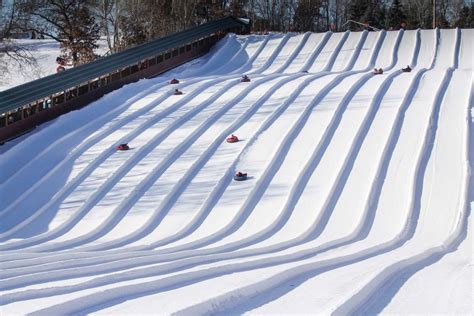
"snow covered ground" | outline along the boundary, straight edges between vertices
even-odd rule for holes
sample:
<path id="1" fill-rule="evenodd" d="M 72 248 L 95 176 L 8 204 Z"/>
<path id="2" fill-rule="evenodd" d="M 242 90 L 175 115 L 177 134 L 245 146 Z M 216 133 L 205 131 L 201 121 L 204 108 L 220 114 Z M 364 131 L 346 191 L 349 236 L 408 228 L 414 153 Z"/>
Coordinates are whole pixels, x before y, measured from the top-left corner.
<path id="1" fill-rule="evenodd" d="M 37 40 L 25 39 L 14 40 L 19 46 L 25 49 L 28 54 L 34 58 L 34 62 L 29 64 L 24 62 L 20 65 L 7 56 L 2 56 L 3 60 L 8 66 L 7 72 L 0 75 L 0 91 L 5 90 L 24 83 L 33 80 L 55 73 L 58 66 L 56 59 L 60 54 L 60 49 L 59 44 L 57 41 L 50 39 Z M 98 40 L 99 48 L 95 50 L 95 53 L 99 55 L 104 55 L 108 50 L 105 38 Z"/>
<path id="2" fill-rule="evenodd" d="M 472 130 L 474 29 L 312 34 L 270 34 L 266 36 L 227 36 L 209 54 L 154 79 L 139 81 L 109 94 L 81 110 L 69 113 L 0 148 L 0 196 L 0 311 L 2 315 L 33 313 L 39 315 L 82 314 L 175 314 L 179 315 L 236 314 L 473 314 L 472 223 L 470 216 L 474 203 L 471 170 L 474 157 L 474 134 Z M 174 96 L 168 80 L 176 75 L 182 95 Z M 231 177 L 238 170 L 249 173 L 248 181 L 236 182 Z M 132 150 L 117 153 L 115 145 L 127 141 Z M 227 144 L 226 137 L 233 133 L 241 139 L 238 143 Z M 373 76 L 371 69 L 382 66 L 385 74 Z M 243 72 L 252 79 L 248 84 L 238 81 Z M 414 71 L 402 74 L 401 68 L 409 64 Z"/>

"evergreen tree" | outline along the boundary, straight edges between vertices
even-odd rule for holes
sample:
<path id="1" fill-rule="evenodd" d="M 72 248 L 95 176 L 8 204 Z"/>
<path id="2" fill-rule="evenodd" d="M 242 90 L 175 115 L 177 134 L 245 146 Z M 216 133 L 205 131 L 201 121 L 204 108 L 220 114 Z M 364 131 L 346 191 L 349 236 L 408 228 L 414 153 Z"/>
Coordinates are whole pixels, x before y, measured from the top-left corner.
<path id="1" fill-rule="evenodd" d="M 349 12 L 349 19 L 372 26 L 380 29 L 385 27 L 385 7 L 382 0 L 356 0 L 352 1 Z M 362 28 L 354 24 L 350 26 L 351 30 L 359 30 Z"/>
<path id="2" fill-rule="evenodd" d="M 471 4 L 470 8 L 469 12 L 470 11 L 469 15 L 468 26 L 465 26 L 469 28 L 474 28 L 474 5 Z"/>
<path id="3" fill-rule="evenodd" d="M 431 0 L 404 0 L 404 3 L 403 3 L 407 17 L 408 28 L 413 29 L 421 28 L 424 29 L 432 28 L 432 5 Z"/>
<path id="4" fill-rule="evenodd" d="M 247 4 L 248 6 L 249 0 L 231 0 L 229 5 L 230 13 L 234 16 L 238 17 L 242 17 L 247 16 L 247 14 L 244 9 Z"/>
<path id="5" fill-rule="evenodd" d="M 97 41 L 100 37 L 99 33 L 100 29 L 99 25 L 97 24 L 88 7 L 79 4 L 71 9 L 71 25 L 75 25 L 67 31 L 59 33 L 59 37 L 63 39 L 62 48 L 63 55 L 67 56 L 70 61 L 71 59 L 74 66 L 92 61 L 98 57 L 93 51 L 98 48 Z"/>
<path id="6" fill-rule="evenodd" d="M 293 24 L 296 31 L 316 31 L 316 24 L 317 20 L 320 16 L 320 11 L 321 1 L 315 0 L 311 0 L 307 1 L 300 1 L 295 11 Z"/>
<path id="7" fill-rule="evenodd" d="M 119 18 L 119 23 L 120 33 L 119 37 L 118 50 L 122 50 L 136 45 L 141 44 L 147 41 L 147 33 L 145 27 L 145 19 L 134 16 L 123 16 Z"/>
<path id="8" fill-rule="evenodd" d="M 459 14 L 459 17 L 455 24 L 456 27 L 465 28 L 473 28 L 474 26 L 474 19 L 473 21 L 474 15 L 473 16 L 474 10 L 474 6 L 470 7 L 464 5 Z"/>
<path id="9" fill-rule="evenodd" d="M 353 0 L 351 4 L 349 12 L 349 19 L 362 23 L 366 23 L 365 15 L 368 9 L 368 1 L 364 0 Z M 360 26 L 352 24 L 350 26 L 351 31 L 352 30 L 359 30 Z"/>
<path id="10" fill-rule="evenodd" d="M 374 1 L 372 7 L 371 6 L 372 12 L 371 10 L 368 17 L 372 17 L 372 19 L 368 18 L 371 23 L 370 25 L 379 29 L 385 29 L 387 28 L 386 19 L 386 9 L 384 4 L 383 1 Z"/>
<path id="11" fill-rule="evenodd" d="M 393 0 L 392 4 L 389 9 L 388 14 L 388 26 L 392 28 L 399 29 L 402 23 L 406 21 L 407 17 L 404 11 L 404 9 L 402 3 L 398 0 Z"/>

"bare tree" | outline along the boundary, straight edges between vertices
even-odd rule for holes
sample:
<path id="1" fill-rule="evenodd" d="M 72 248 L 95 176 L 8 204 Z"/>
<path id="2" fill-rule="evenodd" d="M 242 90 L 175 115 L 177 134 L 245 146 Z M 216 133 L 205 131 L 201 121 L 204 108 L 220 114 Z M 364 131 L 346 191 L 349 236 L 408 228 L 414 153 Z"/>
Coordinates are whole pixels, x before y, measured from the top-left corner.
<path id="1" fill-rule="evenodd" d="M 118 42 L 119 33 L 118 16 L 120 16 L 120 0 L 96 0 L 93 7 L 96 14 L 100 22 L 100 26 L 103 33 L 106 37 L 108 47 L 110 52 L 116 52 L 116 45 Z"/>
<path id="2" fill-rule="evenodd" d="M 65 57 L 69 58 L 74 66 L 80 64 L 88 62 L 96 58 L 94 51 L 98 46 L 96 43 L 99 38 L 99 26 L 96 22 L 90 8 L 92 1 L 88 0 L 38 0 L 34 1 L 26 1 L 22 3 L 22 14 L 25 18 L 33 20 L 33 24 L 27 27 L 26 30 L 33 31 L 58 41 Z"/>
<path id="3" fill-rule="evenodd" d="M 322 4 L 322 0 L 303 0 L 298 2 L 297 6 L 295 11 L 294 20 L 295 29 L 299 31 L 316 31 L 318 30 L 320 14 L 320 9 Z"/>
<path id="4" fill-rule="evenodd" d="M 4 5 L 0 6 L 0 70 L 5 74 L 9 72 L 9 68 L 8 66 L 12 61 L 16 66 L 20 73 L 25 73 L 25 69 L 38 67 L 36 60 L 27 48 L 19 44 L 10 38 L 13 33 L 18 30 L 20 20 L 19 1 L 15 1 L 9 6 Z"/>
<path id="5" fill-rule="evenodd" d="M 261 18 L 261 22 L 264 29 L 278 31 L 287 31 L 290 29 L 291 13 L 293 10 L 293 1 L 287 0 L 259 0 L 255 2 L 255 6 L 256 14 Z"/>

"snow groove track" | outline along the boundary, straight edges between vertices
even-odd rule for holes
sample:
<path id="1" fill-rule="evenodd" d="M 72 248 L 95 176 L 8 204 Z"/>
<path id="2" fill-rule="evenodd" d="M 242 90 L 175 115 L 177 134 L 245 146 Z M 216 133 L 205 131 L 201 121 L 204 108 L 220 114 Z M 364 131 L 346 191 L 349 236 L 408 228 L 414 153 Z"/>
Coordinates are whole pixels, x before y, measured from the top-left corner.
<path id="1" fill-rule="evenodd" d="M 203 133 L 205 128 L 209 127 L 216 120 L 218 116 L 226 112 L 227 109 L 237 104 L 251 91 L 257 86 L 274 78 L 269 76 L 257 81 L 256 81 L 244 90 L 234 99 L 223 107 L 213 116 L 212 116 L 202 124 L 201 131 L 194 132 L 192 137 L 187 139 L 170 152 L 162 163 L 157 165 L 137 187 L 133 190 L 131 194 L 124 199 L 122 203 L 118 205 L 116 210 L 112 215 L 110 221 L 115 221 L 124 216 L 128 210 L 139 198 L 141 194 L 147 190 L 182 153 L 198 137 Z M 87 211 L 103 197 L 117 181 L 121 178 L 146 154 L 148 149 L 155 148 L 160 142 L 192 116 L 200 112 L 209 104 L 215 101 L 219 96 L 238 83 L 234 80 L 222 88 L 212 97 L 200 105 L 194 108 L 184 116 L 168 126 L 162 133 L 158 134 L 153 138 L 141 149 L 135 155 L 137 158 L 132 157 L 131 161 L 124 165 L 123 170 L 120 168 L 111 176 L 95 194 L 90 197 L 83 207 Z M 80 241 L 68 241 L 62 246 L 55 245 L 41 250 L 42 251 L 73 247 Z M 97 233 L 93 233 L 89 236 L 82 238 L 81 242 L 87 242 L 93 240 L 94 236 L 101 233 L 100 229 Z M 80 220 L 75 217 L 71 223 L 67 223 L 69 228 Z M 110 224 L 106 223 L 104 229 L 111 228 Z M 78 216 L 86 211 L 81 210 L 78 211 Z"/>
<path id="2" fill-rule="evenodd" d="M 353 95 L 359 88 L 363 83 L 367 81 L 367 79 L 373 77 L 369 74 L 364 76 L 360 79 L 358 84 L 354 85 L 351 90 L 352 92 L 347 93 L 344 99 L 341 103 L 340 110 L 341 114 L 351 99 Z M 320 96 L 318 95 L 312 102 L 313 106 L 318 103 Z M 295 125 L 298 129 L 293 130 L 296 132 L 300 131 L 302 124 L 298 123 Z M 335 118 L 339 117 L 339 119 L 333 120 L 333 122 L 339 122 L 341 116 L 340 114 L 335 116 Z M 235 245 L 231 248 L 227 247 L 223 248 L 228 251 L 236 248 Z M 290 133 L 287 139 L 294 139 L 294 136 Z M 382 86 L 380 89 L 381 93 L 386 89 Z M 286 150 L 280 150 L 277 151 L 283 154 Z M 82 271 L 76 271 L 80 273 L 85 273 L 86 269 Z M 395 58 L 395 56 L 392 56 L 392 65 Z M 302 117 L 303 120 L 307 119 L 307 115 Z M 388 78 L 386 81 L 388 84 L 391 80 Z M 397 75 L 400 73 L 396 72 L 391 75 Z M 328 129 L 334 131 L 336 127 Z M 29 282 L 33 282 L 33 279 L 30 279 Z M 261 190 L 256 190 L 256 192 L 263 191 Z M 293 101 L 291 97 L 289 101 Z M 333 80 L 336 82 L 341 82 L 339 81 Z M 374 101 L 373 104 L 377 104 Z M 310 113 L 308 110 L 306 113 Z M 337 126 L 335 123 L 333 126 Z M 328 133 L 329 135 L 332 133 Z M 328 143 L 329 141 L 325 142 Z M 269 173 L 272 174 L 273 172 Z M 153 258 L 148 258 L 151 259 Z M 45 276 L 48 277 L 50 276 Z"/>
<path id="3" fill-rule="evenodd" d="M 297 89 L 293 94 L 293 95 L 297 96 L 300 90 L 301 90 L 312 80 L 310 77 L 310 80 L 307 80 L 304 85 L 301 86 L 301 89 Z M 271 120 L 265 123 L 263 128 L 261 129 L 263 130 L 267 129 L 270 124 L 275 120 L 275 117 L 274 116 Z M 285 101 L 286 104 L 284 108 L 283 109 L 293 102 L 294 97 L 293 96 L 289 96 L 291 97 Z M 217 188 L 221 188 L 223 185 L 222 186 L 222 181 L 226 181 L 229 179 L 229 175 L 227 173 L 227 175 L 223 177 L 221 183 Z M 233 170 L 233 166 L 228 169 L 228 172 L 231 172 Z M 215 198 L 211 199 L 214 200 L 218 200 Z M 345 74 L 342 76 L 347 76 L 347 74 Z M 279 111 L 280 113 L 282 112 L 280 111 Z M 251 141 L 248 142 L 251 143 Z M 266 98 L 269 96 L 265 97 Z M 258 132 L 257 135 L 259 134 Z"/>
<path id="4" fill-rule="evenodd" d="M 226 37 L 214 52 L 192 66 L 185 65 L 161 77 L 131 85 L 109 95 L 84 110 L 69 113 L 38 132 L 14 144 L 3 154 L 11 170 L 0 185 L 3 194 L 9 195 L 0 207 L 0 313 L 5 314 L 27 314 L 50 315 L 100 313 L 145 313 L 152 309 L 159 313 L 179 315 L 265 313 L 375 314 L 390 311 L 430 313 L 431 297 L 446 297 L 444 286 L 433 286 L 429 296 L 419 295 L 420 282 L 436 282 L 437 275 L 425 272 L 431 265 L 448 276 L 470 262 L 460 250 L 466 248 L 472 197 L 472 131 L 473 73 L 472 69 L 473 31 L 438 29 L 390 32 L 277 34 Z M 417 306 L 396 305 L 397 296 L 408 291 L 417 297 Z M 454 314 L 467 311 L 446 298 L 443 312 Z M 173 96 L 169 78 L 178 77 L 183 96 Z M 236 182 L 231 178 L 237 170 L 250 173 L 248 181 Z M 129 141 L 132 151 L 115 153 L 114 144 Z M 224 141 L 233 132 L 241 141 L 230 145 Z M 374 76 L 370 71 L 374 67 L 383 67 L 384 75 Z M 238 81 L 242 72 L 252 77 L 249 84 Z M 464 293 L 456 302 L 470 299 L 472 293 Z M 33 143 L 32 152 L 15 162 Z M 407 65 L 412 65 L 412 73 L 400 72 Z M 91 117 L 95 110 L 102 115 Z"/>
<path id="5" fill-rule="evenodd" d="M 98 165 L 104 161 L 114 152 L 114 148 L 109 148 L 86 168 L 74 181 L 70 182 L 68 186 L 64 187 L 56 196 L 25 222 L 17 226 L 12 230 L 0 235 L 0 239 L 5 238 L 4 235 L 8 236 L 17 231 L 36 219 L 42 212 L 47 210 L 52 207 L 57 200 L 63 199 L 76 187 L 78 182 L 82 182 Z M 206 89 L 225 79 L 221 77 L 219 79 L 215 79 L 208 82 L 194 91 L 179 102 L 173 105 L 173 107 L 159 113 L 133 131 L 118 141 L 120 143 L 129 141 L 136 137 L 146 129 L 156 122 L 178 109 L 198 95 Z M 69 227 L 80 220 L 82 215 L 85 211 L 79 211 L 76 218 L 72 218 L 72 224 L 59 228 L 54 232 L 48 232 L 48 236 L 44 236 L 38 240 L 30 239 L 30 243 L 35 242 L 42 242 L 58 236 Z M 125 175 L 131 166 L 137 163 L 132 156 L 132 162 L 125 164 L 123 168 L 116 171 L 115 175 L 109 178 L 107 182 L 113 182 Z M 231 81 L 219 90 L 205 105 L 209 104 L 216 100 L 220 95 L 238 83 L 235 77 L 228 81 Z M 135 160 L 139 159 L 146 154 L 146 150 L 154 148 L 156 145 L 152 140 L 135 155 Z M 102 192 L 98 192 L 94 197 L 88 199 L 91 201 L 84 205 L 94 205 L 98 200 Z M 165 98 L 169 97 L 169 93 L 165 95 L 155 103 L 158 104 Z M 168 132 L 171 133 L 176 126 L 169 126 Z M 193 113 L 198 113 L 201 108 L 196 108 Z M 271 79 L 272 77 L 264 78 L 263 82 Z M 264 71 L 266 64 L 265 66 L 257 71 Z M 103 187 L 107 187 L 106 183 Z M 245 91 L 250 91 L 250 88 Z"/>

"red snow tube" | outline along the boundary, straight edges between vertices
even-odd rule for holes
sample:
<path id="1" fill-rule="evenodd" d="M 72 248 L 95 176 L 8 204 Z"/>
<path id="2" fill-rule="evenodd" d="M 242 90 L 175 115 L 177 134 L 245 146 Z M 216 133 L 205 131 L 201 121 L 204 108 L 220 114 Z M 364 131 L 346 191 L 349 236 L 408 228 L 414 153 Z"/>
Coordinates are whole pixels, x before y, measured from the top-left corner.
<path id="1" fill-rule="evenodd" d="M 230 143 L 234 143 L 239 141 L 238 137 L 232 134 L 232 135 L 227 138 L 227 142 Z"/>
<path id="2" fill-rule="evenodd" d="M 179 80 L 178 80 L 174 78 L 170 81 L 170 84 L 179 84 Z"/>
<path id="3" fill-rule="evenodd" d="M 247 180 L 247 173 L 237 172 L 234 176 L 234 180 L 237 181 L 242 181 Z"/>
<path id="4" fill-rule="evenodd" d="M 115 148 L 117 148 L 117 150 L 121 151 L 125 151 L 130 149 L 128 145 L 129 144 L 121 144 Z"/>
<path id="5" fill-rule="evenodd" d="M 56 69 L 57 73 L 64 71 L 65 71 L 65 67 L 64 67 L 60 65 L 60 67 L 59 65 Z"/>

